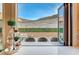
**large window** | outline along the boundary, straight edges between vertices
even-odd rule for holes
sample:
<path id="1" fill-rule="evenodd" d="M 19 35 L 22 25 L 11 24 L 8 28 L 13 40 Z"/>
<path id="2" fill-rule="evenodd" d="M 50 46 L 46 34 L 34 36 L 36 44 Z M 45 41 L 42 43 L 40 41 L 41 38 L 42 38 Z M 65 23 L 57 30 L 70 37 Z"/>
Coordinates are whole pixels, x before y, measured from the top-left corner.
<path id="1" fill-rule="evenodd" d="M 38 41 L 38 45 L 40 43 L 39 40 L 39 38 L 44 37 L 40 40 L 43 41 L 44 39 L 46 43 L 47 41 L 46 45 L 47 45 L 47 43 L 51 45 L 52 45 L 54 44 L 50 44 L 53 42 L 57 44 L 58 42 L 59 44 L 57 33 L 58 35 L 58 16 L 57 9 L 59 8 L 56 8 L 62 4 L 59 3 L 19 3 L 17 7 L 18 7 L 18 11 L 17 15 L 18 13 L 18 18 L 17 25 L 18 29 L 21 34 L 27 34 L 27 37 L 31 37 L 33 40 L 33 38 L 37 40 L 35 41 Z M 60 25 L 60 33 L 63 33 L 63 27 L 65 26 L 61 26 L 63 23 L 61 24 Z M 59 10 L 60 17 L 63 13 L 61 11 L 63 10 Z M 25 39 L 23 40 L 28 41 L 29 40 L 30 42 L 30 39 L 26 40 Z M 49 40 L 46 41 L 47 38 Z M 61 18 L 63 18 L 62 16 Z"/>

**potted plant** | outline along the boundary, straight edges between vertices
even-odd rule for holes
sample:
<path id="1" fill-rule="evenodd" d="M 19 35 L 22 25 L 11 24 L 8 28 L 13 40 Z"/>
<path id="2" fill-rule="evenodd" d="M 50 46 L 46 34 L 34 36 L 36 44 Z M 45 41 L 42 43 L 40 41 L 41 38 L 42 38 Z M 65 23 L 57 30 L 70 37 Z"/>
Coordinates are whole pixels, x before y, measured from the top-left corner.
<path id="1" fill-rule="evenodd" d="M 13 25 L 14 27 L 16 23 L 15 20 L 9 20 L 8 23 L 8 25 L 12 27 Z"/>
<path id="2" fill-rule="evenodd" d="M 7 22 L 8 24 L 13 30 L 14 31 L 15 27 L 14 27 L 16 24 L 15 20 L 10 20 Z M 20 37 L 14 37 L 15 35 L 13 31 L 12 37 L 13 35 L 13 37 L 16 42 L 19 38 Z M 15 50 L 14 41 L 13 43 L 13 50 Z"/>
<path id="3" fill-rule="evenodd" d="M 17 36 L 13 38 L 15 39 L 13 40 L 18 41 L 19 38 L 21 38 Z"/>

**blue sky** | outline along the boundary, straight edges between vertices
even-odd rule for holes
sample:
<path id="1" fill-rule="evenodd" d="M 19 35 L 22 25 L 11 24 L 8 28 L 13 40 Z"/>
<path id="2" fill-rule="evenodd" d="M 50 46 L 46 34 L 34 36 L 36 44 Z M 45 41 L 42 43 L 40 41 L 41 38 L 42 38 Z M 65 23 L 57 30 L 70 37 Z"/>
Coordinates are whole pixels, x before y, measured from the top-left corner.
<path id="1" fill-rule="evenodd" d="M 58 7 L 62 4 L 60 3 L 19 3 L 18 6 L 18 17 L 31 20 L 36 20 L 43 17 L 50 16 L 58 13 L 57 12 Z"/>

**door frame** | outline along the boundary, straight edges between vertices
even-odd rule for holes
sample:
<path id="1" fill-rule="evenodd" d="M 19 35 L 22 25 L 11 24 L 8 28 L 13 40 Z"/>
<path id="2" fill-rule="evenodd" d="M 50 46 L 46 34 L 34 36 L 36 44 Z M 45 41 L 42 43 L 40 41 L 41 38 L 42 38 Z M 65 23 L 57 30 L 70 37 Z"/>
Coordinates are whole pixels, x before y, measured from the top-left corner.
<path id="1" fill-rule="evenodd" d="M 72 21 L 72 3 L 70 3 L 70 46 L 72 46 L 73 39 L 72 41 L 73 34 L 72 31 L 73 31 L 72 26 L 73 22 Z"/>

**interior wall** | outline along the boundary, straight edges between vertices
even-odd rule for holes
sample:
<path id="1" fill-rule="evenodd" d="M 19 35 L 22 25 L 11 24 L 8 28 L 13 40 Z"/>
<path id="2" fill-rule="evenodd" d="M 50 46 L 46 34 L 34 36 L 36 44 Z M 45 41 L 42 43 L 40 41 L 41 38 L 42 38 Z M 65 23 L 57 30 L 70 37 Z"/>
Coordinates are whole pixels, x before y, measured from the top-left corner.
<path id="1" fill-rule="evenodd" d="M 73 14 L 72 15 L 73 19 L 72 17 L 73 23 L 73 47 L 79 47 L 79 4 L 75 3 L 73 4 L 72 5 L 72 9 L 73 7 L 72 12 Z"/>

